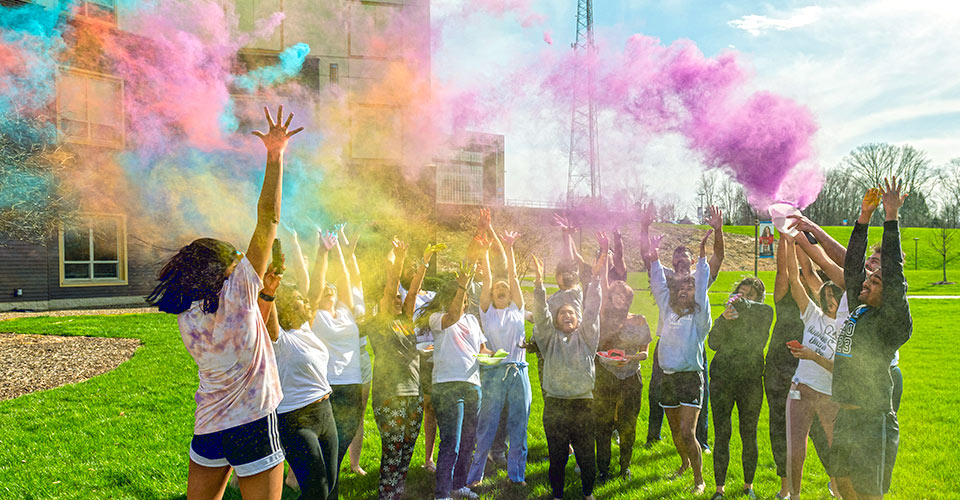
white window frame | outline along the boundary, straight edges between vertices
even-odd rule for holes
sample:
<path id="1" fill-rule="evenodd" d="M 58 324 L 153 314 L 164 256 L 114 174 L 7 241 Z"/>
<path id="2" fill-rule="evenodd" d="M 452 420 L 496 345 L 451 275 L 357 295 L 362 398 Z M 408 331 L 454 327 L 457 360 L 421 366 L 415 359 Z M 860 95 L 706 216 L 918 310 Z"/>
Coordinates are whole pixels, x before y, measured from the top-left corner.
<path id="1" fill-rule="evenodd" d="M 437 165 L 436 182 L 436 202 L 442 204 L 477 206 L 483 204 L 483 166 L 479 165 L 463 163 L 446 163 Z"/>
<path id="2" fill-rule="evenodd" d="M 62 224 L 59 230 L 59 282 L 61 287 L 108 286 L 128 285 L 127 239 L 126 216 L 121 214 L 87 213 L 81 213 L 80 219 L 107 220 L 113 220 L 117 225 L 117 259 L 111 260 L 95 260 L 93 231 L 92 227 L 88 228 L 89 259 L 82 261 L 66 261 L 64 238 L 65 231 Z M 89 264 L 89 278 L 66 278 L 65 264 Z M 118 276 L 107 278 L 94 278 L 94 264 L 118 264 Z"/>
<path id="3" fill-rule="evenodd" d="M 56 100 L 57 122 L 58 135 L 66 142 L 87 145 L 111 147 L 122 150 L 125 146 L 126 129 L 125 124 L 124 96 L 125 90 L 124 83 L 122 79 L 108 75 L 80 69 L 67 67 L 60 67 L 58 77 L 58 84 Z M 120 132 L 118 141 L 97 140 L 92 138 L 92 124 L 89 120 L 89 95 L 85 93 L 85 103 L 87 114 L 87 121 L 77 120 L 73 121 L 85 123 L 87 127 L 86 138 L 69 137 L 64 133 L 61 121 L 62 110 L 61 93 L 59 89 L 60 74 L 68 73 L 90 79 L 96 79 L 110 81 L 119 84 L 120 113 L 118 126 Z"/>

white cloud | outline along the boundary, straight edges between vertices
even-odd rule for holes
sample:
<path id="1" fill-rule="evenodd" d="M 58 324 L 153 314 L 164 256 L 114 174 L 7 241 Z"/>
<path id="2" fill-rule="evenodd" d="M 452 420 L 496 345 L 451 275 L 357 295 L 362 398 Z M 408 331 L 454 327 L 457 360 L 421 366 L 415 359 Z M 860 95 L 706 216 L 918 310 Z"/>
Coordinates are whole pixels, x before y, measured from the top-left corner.
<path id="1" fill-rule="evenodd" d="M 799 8 L 780 16 L 768 16 L 752 14 L 727 22 L 730 26 L 746 31 L 752 35 L 759 36 L 771 31 L 787 31 L 812 24 L 820 20 L 823 9 L 817 5 Z"/>

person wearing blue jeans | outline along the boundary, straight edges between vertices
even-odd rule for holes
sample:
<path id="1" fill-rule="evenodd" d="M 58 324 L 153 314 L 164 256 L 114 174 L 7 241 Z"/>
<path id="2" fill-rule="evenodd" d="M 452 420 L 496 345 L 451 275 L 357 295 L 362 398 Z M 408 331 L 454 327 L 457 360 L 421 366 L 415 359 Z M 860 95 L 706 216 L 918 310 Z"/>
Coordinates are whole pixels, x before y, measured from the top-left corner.
<path id="1" fill-rule="evenodd" d="M 510 480 L 516 484 L 525 484 L 525 473 L 527 450 L 526 436 L 532 396 L 526 361 L 526 349 L 521 346 L 525 339 L 525 327 L 524 300 L 515 268 L 513 243 L 519 234 L 507 231 L 503 235 L 502 240 L 507 256 L 507 280 L 493 281 L 488 253 L 481 258 L 483 282 L 479 300 L 480 318 L 489 349 L 506 352 L 506 357 L 496 365 L 481 367 L 481 383 L 483 398 L 480 413 L 477 447 L 468 477 L 468 485 L 478 485 L 482 479 L 488 453 L 495 442 L 502 414 L 506 411 L 506 432 L 510 443 L 507 458 L 507 469 Z"/>
<path id="2" fill-rule="evenodd" d="M 476 316 L 464 313 L 466 290 L 472 278 L 471 273 L 464 272 L 456 279 L 445 282 L 432 300 L 421 307 L 416 326 L 428 325 L 434 336 L 434 357 L 432 402 L 436 416 L 440 438 L 436 475 L 435 498 L 442 499 L 453 497 L 475 499 L 480 498 L 466 486 L 466 481 L 473 454 L 481 394 L 478 354 L 492 354 L 485 346 L 486 341 Z M 468 268 L 472 270 L 481 251 L 490 243 L 479 235 L 469 249 Z"/>

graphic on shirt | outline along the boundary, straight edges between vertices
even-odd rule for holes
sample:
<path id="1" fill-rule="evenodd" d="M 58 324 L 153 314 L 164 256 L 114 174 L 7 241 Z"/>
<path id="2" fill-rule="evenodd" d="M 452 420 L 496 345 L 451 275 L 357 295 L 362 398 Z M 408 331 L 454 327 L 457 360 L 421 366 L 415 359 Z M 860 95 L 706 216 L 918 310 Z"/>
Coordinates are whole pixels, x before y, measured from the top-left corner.
<path id="1" fill-rule="evenodd" d="M 861 306 L 844 322 L 843 326 L 838 334 L 835 355 L 850 358 L 852 354 L 852 344 L 857 322 L 859 318 L 866 310 L 866 306 Z"/>

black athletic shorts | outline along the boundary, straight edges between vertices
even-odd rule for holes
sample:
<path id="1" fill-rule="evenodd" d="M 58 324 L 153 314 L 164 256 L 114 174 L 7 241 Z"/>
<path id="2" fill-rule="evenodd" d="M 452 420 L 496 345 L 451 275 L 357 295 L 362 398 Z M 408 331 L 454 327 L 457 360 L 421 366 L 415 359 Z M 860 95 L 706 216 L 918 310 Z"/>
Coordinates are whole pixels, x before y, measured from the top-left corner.
<path id="1" fill-rule="evenodd" d="M 233 467 L 239 477 L 251 476 L 270 469 L 285 460 L 279 437 L 277 414 L 274 412 L 258 420 L 213 433 L 194 435 L 190 447 L 190 459 L 196 464 L 207 467 L 223 467 L 229 465 Z"/>
<path id="2" fill-rule="evenodd" d="M 660 406 L 663 408 L 677 408 L 681 406 L 686 406 L 700 408 L 703 397 L 704 382 L 702 372 L 697 370 L 696 372 L 679 372 L 663 375 L 660 388 Z"/>
<path id="3" fill-rule="evenodd" d="M 833 439 L 830 455 L 836 477 L 849 477 L 855 490 L 860 494 L 878 496 L 886 493 L 889 488 L 899 442 L 899 429 L 896 416 L 893 412 L 859 409 L 853 410 L 841 409 L 835 421 Z"/>

